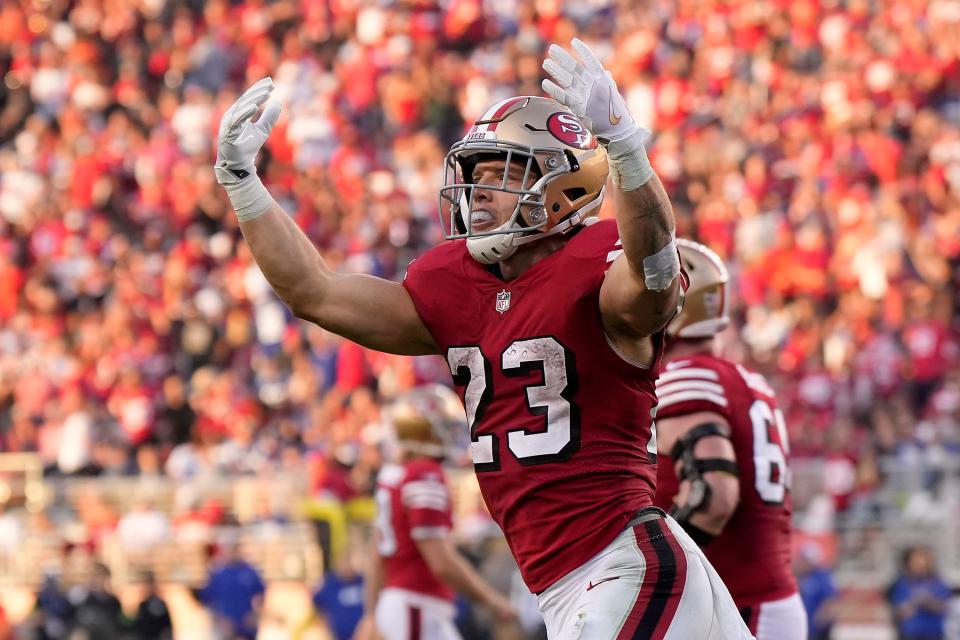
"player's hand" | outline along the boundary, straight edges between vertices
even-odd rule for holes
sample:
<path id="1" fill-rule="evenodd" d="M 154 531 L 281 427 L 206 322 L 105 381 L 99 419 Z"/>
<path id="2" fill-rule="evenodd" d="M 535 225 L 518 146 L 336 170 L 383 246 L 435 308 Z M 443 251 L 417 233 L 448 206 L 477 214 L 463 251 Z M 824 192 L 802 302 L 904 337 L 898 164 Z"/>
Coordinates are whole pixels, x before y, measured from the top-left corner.
<path id="1" fill-rule="evenodd" d="M 352 640 L 380 640 L 380 636 L 376 628 L 375 620 L 373 614 L 364 614 L 359 621 L 352 637 Z"/>
<path id="2" fill-rule="evenodd" d="M 274 87 L 270 76 L 260 80 L 247 89 L 223 115 L 219 127 L 216 162 L 214 167 L 218 182 L 226 187 L 238 184 L 246 177 L 256 172 L 255 161 L 257 154 L 269 135 L 280 114 L 281 104 L 276 100 L 268 100 Z M 253 117 L 266 102 L 264 110 L 256 122 L 251 121 Z"/>
<path id="3" fill-rule="evenodd" d="M 552 43 L 542 66 L 550 78 L 542 81 L 542 89 L 556 100 L 569 108 L 578 116 L 582 118 L 597 140 L 604 144 L 625 138 L 638 129 L 611 74 L 583 41 L 575 37 L 570 44 L 580 60 L 561 47 Z"/>
<path id="4" fill-rule="evenodd" d="M 507 598 L 497 595 L 496 599 L 490 603 L 490 608 L 497 622 L 504 624 L 516 622 L 519 618 L 516 610 Z"/>

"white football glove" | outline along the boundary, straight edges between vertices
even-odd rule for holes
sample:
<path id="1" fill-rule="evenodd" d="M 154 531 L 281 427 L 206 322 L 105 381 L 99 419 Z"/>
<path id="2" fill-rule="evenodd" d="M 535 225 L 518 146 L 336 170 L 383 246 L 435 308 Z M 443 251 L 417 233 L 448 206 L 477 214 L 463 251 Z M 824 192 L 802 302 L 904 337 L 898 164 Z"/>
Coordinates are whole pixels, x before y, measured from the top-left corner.
<path id="1" fill-rule="evenodd" d="M 542 80 L 542 89 L 557 101 L 571 109 L 578 116 L 585 119 L 587 125 L 598 141 L 606 145 L 613 141 L 624 139 L 636 131 L 637 127 L 610 73 L 586 44 L 578 38 L 572 38 L 571 45 L 579 57 L 579 61 L 559 45 L 553 44 L 548 48 L 548 56 L 541 65 L 551 79 Z"/>
<path id="2" fill-rule="evenodd" d="M 273 82 L 269 76 L 260 80 L 246 90 L 223 115 L 220 121 L 215 169 L 218 181 L 224 187 L 237 184 L 252 174 L 256 174 L 255 161 L 258 152 L 265 142 L 278 118 L 281 110 L 281 102 L 274 100 L 267 102 L 273 89 Z M 267 105 L 257 122 L 250 121 L 266 101 Z"/>
<path id="3" fill-rule="evenodd" d="M 224 187 L 240 220 L 246 221 L 261 215 L 270 209 L 273 199 L 256 174 L 255 160 L 258 153 L 269 135 L 281 112 L 281 103 L 276 100 L 268 100 L 273 89 L 272 79 L 268 77 L 262 79 L 247 89 L 222 116 L 219 128 L 216 161 L 214 167 L 217 180 Z M 265 107 L 257 122 L 250 121 L 264 103 Z"/>

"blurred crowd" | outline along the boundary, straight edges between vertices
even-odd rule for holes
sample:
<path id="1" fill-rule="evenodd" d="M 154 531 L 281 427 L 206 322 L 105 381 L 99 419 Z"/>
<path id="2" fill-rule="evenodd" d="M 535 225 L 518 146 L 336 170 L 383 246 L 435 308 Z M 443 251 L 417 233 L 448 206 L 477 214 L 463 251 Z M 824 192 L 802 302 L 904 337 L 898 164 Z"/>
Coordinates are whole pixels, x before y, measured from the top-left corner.
<path id="1" fill-rule="evenodd" d="M 509 0 L 8 0 L 0 10 L 0 452 L 38 451 L 49 475 L 166 475 L 177 480 L 306 468 L 312 492 L 344 500 L 367 493 L 379 460 L 380 406 L 405 388 L 448 378 L 440 358 L 402 358 L 373 353 L 295 319 L 273 294 L 244 245 L 234 215 L 211 170 L 218 117 L 248 84 L 271 74 L 285 110 L 261 157 L 260 172 L 269 189 L 336 269 L 400 279 L 410 259 L 441 240 L 436 209 L 443 154 L 488 104 L 515 94 L 539 94 L 541 56 L 549 43 L 585 38 L 611 68 L 635 116 L 653 131 L 649 154 L 674 203 L 680 234 L 706 242 L 730 263 L 735 324 L 728 346 L 734 355 L 772 378 L 788 415 L 795 456 L 824 458 L 837 506 L 879 482 L 878 455 L 912 460 L 960 454 L 960 5 L 950 0 L 759 0 L 753 1 Z"/>

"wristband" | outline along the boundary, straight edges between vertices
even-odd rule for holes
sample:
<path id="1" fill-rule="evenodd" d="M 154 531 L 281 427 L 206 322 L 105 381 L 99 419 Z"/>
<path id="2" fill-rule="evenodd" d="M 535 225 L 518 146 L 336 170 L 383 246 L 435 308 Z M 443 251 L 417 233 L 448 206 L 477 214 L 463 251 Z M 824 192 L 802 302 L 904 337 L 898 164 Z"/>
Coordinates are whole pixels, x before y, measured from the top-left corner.
<path id="1" fill-rule="evenodd" d="M 648 182 L 654 175 L 654 171 L 650 163 L 644 146 L 644 142 L 648 134 L 646 130 L 638 127 L 630 134 L 621 139 L 610 141 L 606 147 L 611 174 L 614 185 L 624 191 L 630 191 L 638 189 Z"/>
<path id="2" fill-rule="evenodd" d="M 242 222 L 251 220 L 267 212 L 274 202 L 272 197 L 258 176 L 254 173 L 238 183 L 223 186 L 235 210 L 238 219 Z"/>

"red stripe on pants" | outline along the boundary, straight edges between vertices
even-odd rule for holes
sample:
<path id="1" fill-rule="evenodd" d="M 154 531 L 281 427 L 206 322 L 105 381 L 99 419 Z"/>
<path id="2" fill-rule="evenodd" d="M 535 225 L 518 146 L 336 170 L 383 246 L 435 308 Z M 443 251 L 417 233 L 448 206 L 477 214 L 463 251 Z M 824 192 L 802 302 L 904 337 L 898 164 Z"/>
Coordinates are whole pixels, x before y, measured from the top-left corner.
<path id="1" fill-rule="evenodd" d="M 658 640 L 662 639 L 666 634 L 673 620 L 686 585 L 687 567 L 686 554 L 669 528 L 666 521 L 660 521 L 669 545 L 673 552 L 676 562 L 676 569 L 673 593 L 667 602 L 655 634 L 653 637 Z"/>
<path id="2" fill-rule="evenodd" d="M 409 640 L 420 640 L 421 636 L 421 609 L 414 607 L 408 607 L 409 613 Z"/>
<path id="3" fill-rule="evenodd" d="M 687 568 L 685 554 L 663 520 L 657 519 L 635 527 L 633 531 L 646 565 L 640 592 L 616 640 L 662 640 L 672 622 L 685 586 Z"/>
<path id="4" fill-rule="evenodd" d="M 653 550 L 637 544 L 644 558 L 645 564 L 643 579 L 639 593 L 633 607 L 628 615 L 625 623 L 617 637 L 617 640 L 631 640 L 651 599 L 658 576 L 659 567 L 656 555 Z M 647 534 L 643 526 L 639 525 L 633 528 L 634 534 L 638 541 L 646 538 Z"/>

